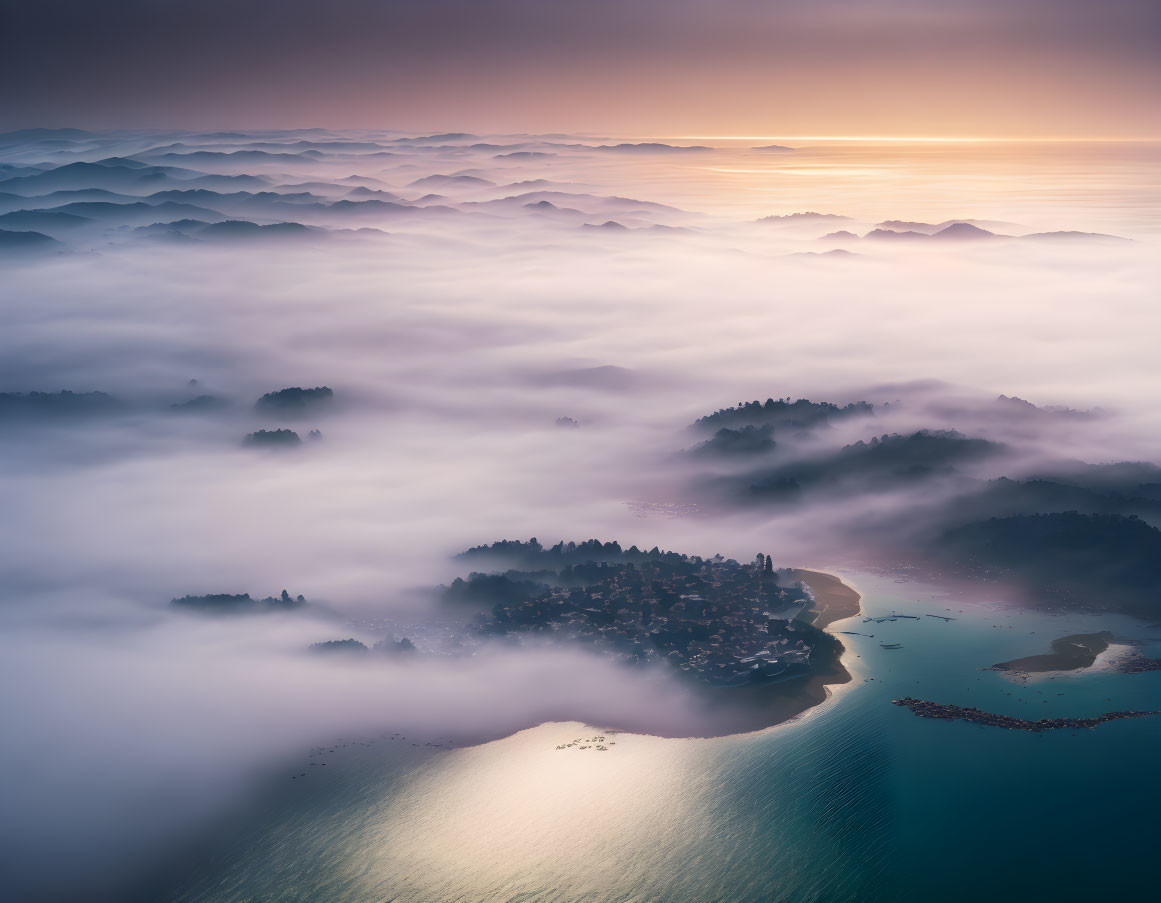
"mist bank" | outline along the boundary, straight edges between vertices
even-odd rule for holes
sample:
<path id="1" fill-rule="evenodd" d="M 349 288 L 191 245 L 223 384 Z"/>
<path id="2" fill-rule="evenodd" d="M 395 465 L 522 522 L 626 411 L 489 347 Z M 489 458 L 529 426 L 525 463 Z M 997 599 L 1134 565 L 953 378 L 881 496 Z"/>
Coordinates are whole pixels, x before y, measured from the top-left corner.
<path id="1" fill-rule="evenodd" d="M 942 385 L 900 386 L 894 402 L 837 404 L 786 399 L 747 402 L 699 418 L 690 428 L 693 435 L 710 435 L 680 456 L 683 465 L 697 472 L 688 485 L 691 496 L 718 510 L 744 509 L 785 519 L 819 520 L 838 506 L 861 506 L 859 519 L 832 523 L 832 541 L 843 536 L 869 560 L 953 579 L 1002 583 L 1025 603 L 1042 607 L 1114 611 L 1156 619 L 1159 584 L 1154 563 L 1161 551 L 1161 466 L 1146 460 L 1090 463 L 1076 456 L 1109 434 L 1110 411 L 1038 406 L 1016 397 L 957 397 Z"/>
<path id="2" fill-rule="evenodd" d="M 495 737 L 544 720 L 570 719 L 676 736 L 735 730 L 688 683 L 660 668 L 632 669 L 569 646 L 487 639 L 472 656 L 437 656 L 425 642 L 464 620 L 440 602 L 435 588 L 471 574 L 455 553 L 504 538 L 616 537 L 619 543 L 751 562 L 760 551 L 780 567 L 842 568 L 915 560 L 964 580 L 998 575 L 970 569 L 989 550 L 1026 553 L 1006 535 L 1035 536 L 1022 519 L 1073 513 L 1111 542 L 1078 541 L 1093 552 L 1133 550 L 1101 517 L 1152 541 L 1157 499 L 1152 464 L 1161 430 L 1155 395 L 1155 234 L 1141 214 L 1137 166 L 1065 167 L 1085 174 L 1084 192 L 1055 164 L 1038 168 L 1033 193 L 1016 165 L 1003 180 L 971 158 L 798 147 L 754 158 L 748 147 L 685 151 L 584 137 L 302 131 L 242 133 L 33 133 L 0 139 L 0 266 L 6 300 L 0 311 L 0 671 L 0 712 L 14 740 L 3 752 L 6 874 L 28 899 L 76 896 L 70 873 L 111 898 L 153 858 L 247 799 L 308 747 L 362 731 L 406 731 L 431 739 Z M 349 638 L 369 647 L 408 637 L 422 653 L 361 660 L 309 652 L 310 645 Z M 1094 562 L 1043 557 L 1026 583 L 1113 579 Z M 237 599 L 258 610 L 220 619 L 169 601 Z M 967 241 L 932 237 L 961 222 L 996 234 Z M 1099 232 L 1133 240 L 1029 239 L 1040 232 Z M 931 240 L 863 238 L 876 230 L 927 233 Z M 839 230 L 855 235 L 847 255 L 829 255 Z M 930 191 L 953 176 L 980 191 Z"/>
<path id="3" fill-rule="evenodd" d="M 483 742 L 547 720 L 617 721 L 660 733 L 680 733 L 702 723 L 702 707 L 682 688 L 647 674 L 628 679 L 615 667 L 570 650 L 479 650 L 472 658 L 361 663 L 311 656 L 306 646 L 335 629 L 290 615 L 205 620 L 176 615 L 148 626 L 86 623 L 52 629 L 5 625 L 1 671 L 9 688 L 4 707 L 9 739 L 3 752 L 4 858 L 7 887 L 21 899 L 122 899 L 123 889 L 224 815 L 250 806 L 275 773 L 284 780 L 312 745 L 333 743 L 336 738 L 395 730 L 425 740 Z"/>

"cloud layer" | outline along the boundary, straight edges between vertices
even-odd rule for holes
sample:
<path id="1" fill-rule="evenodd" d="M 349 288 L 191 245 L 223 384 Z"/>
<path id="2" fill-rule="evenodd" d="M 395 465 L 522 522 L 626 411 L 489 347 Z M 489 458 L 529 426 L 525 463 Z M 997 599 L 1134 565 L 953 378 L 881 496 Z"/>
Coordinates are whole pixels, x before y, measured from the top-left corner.
<path id="1" fill-rule="evenodd" d="M 422 591 L 459 573 L 451 553 L 500 538 L 603 539 L 748 560 L 763 550 L 779 564 L 824 566 L 839 559 L 849 524 L 910 504 L 906 493 L 832 494 L 808 510 L 723 509 L 695 492 L 707 466 L 726 477 L 742 468 L 679 454 L 708 435 L 687 430 L 696 418 L 746 399 L 787 396 L 893 405 L 889 412 L 832 424 L 822 448 L 898 431 L 955 427 L 1006 447 L 1004 468 L 1072 457 L 1096 463 L 1149 458 L 1160 430 L 1151 382 L 1159 317 L 1151 300 L 1155 238 L 1132 187 L 1138 159 L 1115 156 L 1094 178 L 1104 203 L 1059 204 L 1049 192 L 1069 167 L 1052 157 L 1030 202 L 1021 159 L 879 155 L 877 151 L 624 148 L 594 137 L 304 131 L 233 133 L 33 133 L 0 139 L 0 235 L 47 235 L 42 248 L 1 252 L 6 301 L 0 316 L 0 533 L 1 711 L 13 738 L 3 753 L 5 812 L 19 812 L 1 846 L 21 867 L 18 879 L 54 894 L 55 862 L 88 854 L 112 887 L 156 849 L 229 806 L 231 798 L 305 747 L 356 730 L 417 730 L 434 737 L 490 734 L 546 718 L 637 722 L 645 729 L 695 724 L 705 715 L 665 676 L 640 681 L 589 655 L 501 647 L 462 661 L 437 657 L 365 667 L 306 655 L 309 644 L 351 636 L 366 641 L 440 630 L 450 618 Z M 189 593 L 276 595 L 284 587 L 311 600 L 310 612 L 219 621 L 182 616 L 167 603 Z M 829 256 L 832 232 L 936 230 L 968 220 L 994 237 L 967 241 L 844 239 L 851 256 Z M 1020 419 L 991 407 L 997 393 L 1104 412 L 1098 420 Z M 289 409 L 256 403 L 277 389 L 327 387 L 334 398 Z M 305 441 L 289 450 L 246 447 L 243 437 L 261 430 L 292 429 Z M 954 171 L 987 190 L 933 199 L 923 186 Z M 1042 232 L 1103 233 L 1126 239 L 1024 237 Z M 997 476 L 982 457 L 971 476 Z"/>

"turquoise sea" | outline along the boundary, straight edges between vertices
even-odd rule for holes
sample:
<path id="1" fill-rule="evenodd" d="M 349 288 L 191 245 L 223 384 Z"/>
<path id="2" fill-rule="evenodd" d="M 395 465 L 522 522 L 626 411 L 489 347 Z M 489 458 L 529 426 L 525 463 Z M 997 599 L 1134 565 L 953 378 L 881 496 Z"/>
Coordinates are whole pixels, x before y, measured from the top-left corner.
<path id="1" fill-rule="evenodd" d="M 876 633 L 874 639 L 844 635 L 854 681 L 799 721 L 755 734 L 709 740 L 676 740 L 609 733 L 610 750 L 555 749 L 558 744 L 605 734 L 588 725 L 547 724 L 493 743 L 445 751 L 380 737 L 337 740 L 326 767 L 309 767 L 309 778 L 288 787 L 284 777 L 256 809 L 224 827 L 162 897 L 184 901 L 330 901 L 502 901 L 708 903 L 712 901 L 860 901 L 1097 900 L 1113 893 L 1151 897 L 1159 886 L 1154 857 L 1161 789 L 1156 770 L 1161 742 L 1161 717 L 1117 721 L 1090 731 L 1034 733 L 918 718 L 889 701 L 907 695 L 1030 718 L 1161 707 L 1161 672 L 1131 675 L 1091 672 L 1016 683 L 982 667 L 1046 649 L 1056 636 L 1105 629 L 1143 643 L 1146 654 L 1161 654 L 1161 628 L 1118 616 L 1029 614 L 995 603 L 963 603 L 921 584 L 877 576 L 844 574 L 863 594 L 864 613 L 951 614 L 953 622 L 927 618 L 863 626 L 861 617 L 831 627 Z M 880 641 L 903 643 L 903 649 L 883 650 Z"/>

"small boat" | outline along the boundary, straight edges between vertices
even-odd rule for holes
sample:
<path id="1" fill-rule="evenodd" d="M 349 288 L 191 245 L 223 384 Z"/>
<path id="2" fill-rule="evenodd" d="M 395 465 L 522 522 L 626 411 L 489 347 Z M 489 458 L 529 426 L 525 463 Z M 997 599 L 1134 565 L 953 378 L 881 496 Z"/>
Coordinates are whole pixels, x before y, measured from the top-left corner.
<path id="1" fill-rule="evenodd" d="M 901 643 L 896 643 L 888 644 L 886 643 L 881 643 L 881 648 L 888 649 L 896 649 L 903 648 Z"/>

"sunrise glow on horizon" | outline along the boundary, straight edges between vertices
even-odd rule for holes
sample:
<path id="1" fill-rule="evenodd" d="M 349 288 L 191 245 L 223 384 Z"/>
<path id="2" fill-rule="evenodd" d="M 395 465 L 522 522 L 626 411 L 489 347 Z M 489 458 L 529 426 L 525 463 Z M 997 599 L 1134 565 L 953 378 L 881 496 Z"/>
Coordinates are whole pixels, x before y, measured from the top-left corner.
<path id="1" fill-rule="evenodd" d="M 890 143 L 1101 143 L 1149 143 L 1161 141 L 1161 137 L 1117 137 L 1099 136 L 1039 137 L 1035 136 L 1021 137 L 931 136 L 836 135 L 681 135 L 662 139 L 678 141 L 796 141 Z"/>

